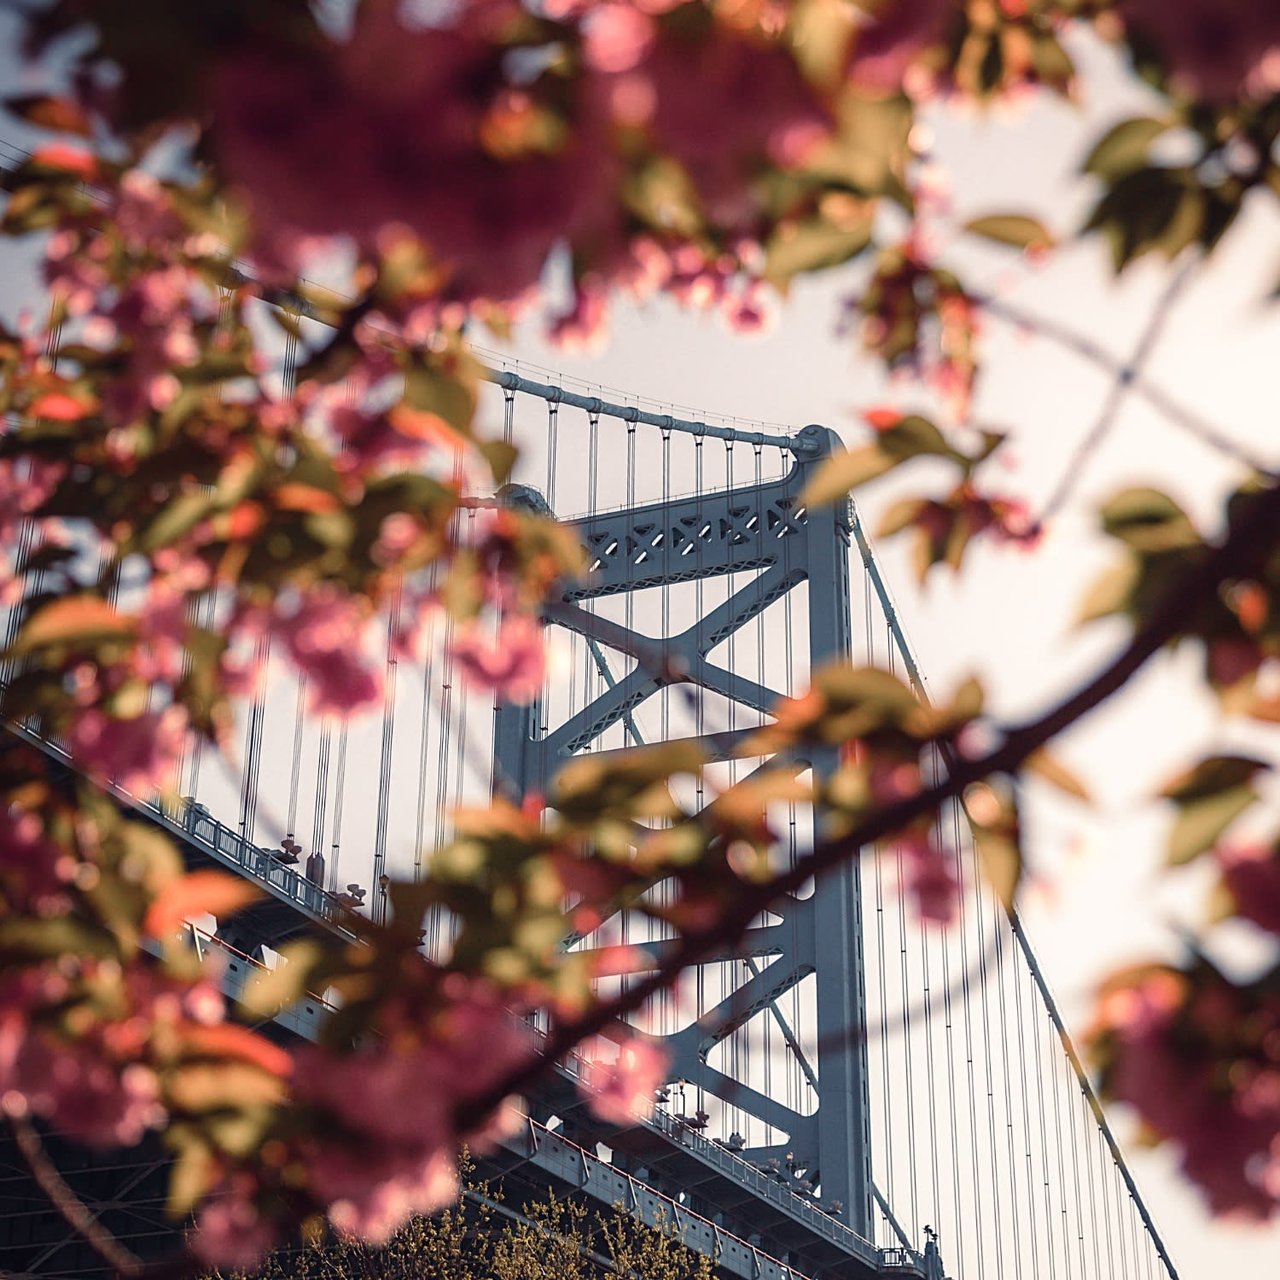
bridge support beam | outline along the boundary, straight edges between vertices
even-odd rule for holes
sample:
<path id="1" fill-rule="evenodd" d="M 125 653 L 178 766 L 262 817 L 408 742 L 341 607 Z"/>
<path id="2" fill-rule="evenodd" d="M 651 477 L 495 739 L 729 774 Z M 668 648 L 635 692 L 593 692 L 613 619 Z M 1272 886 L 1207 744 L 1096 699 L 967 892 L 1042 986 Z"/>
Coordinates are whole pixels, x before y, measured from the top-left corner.
<path id="1" fill-rule="evenodd" d="M 709 652 L 803 582 L 808 582 L 809 660 L 812 669 L 851 651 L 849 550 L 853 526 L 847 503 L 806 511 L 799 498 L 817 466 L 842 444 L 832 431 L 814 426 L 800 433 L 795 465 L 782 480 L 585 517 L 571 524 L 589 555 L 590 573 L 549 607 L 546 620 L 635 659 L 637 667 L 607 687 L 563 725 L 542 728 L 543 708 L 504 706 L 498 711 L 495 742 L 496 788 L 515 796 L 544 790 L 557 769 L 616 723 L 630 724 L 643 701 L 677 679 L 759 712 L 788 690 L 772 690 L 708 661 Z M 861 933 L 861 885 L 855 862 L 822 877 L 810 898 L 779 903 L 774 913 L 783 918 L 773 962 L 746 985 L 763 993 L 707 1012 L 694 1027 L 671 1037 L 675 1074 L 788 1136 L 799 1167 L 818 1172 L 822 1204 L 866 1239 L 872 1238 L 869 1087 L 865 1040 L 866 996 Z M 818 1113 L 803 1115 L 710 1067 L 708 1056 L 715 1045 L 810 974 L 816 974 Z M 597 616 L 582 605 L 596 598 L 731 574 L 751 577 L 682 633 L 655 638 Z M 524 487 L 506 490 L 505 501 L 548 512 L 538 492 Z M 835 768 L 835 754 L 828 750 L 809 762 L 819 774 Z"/>

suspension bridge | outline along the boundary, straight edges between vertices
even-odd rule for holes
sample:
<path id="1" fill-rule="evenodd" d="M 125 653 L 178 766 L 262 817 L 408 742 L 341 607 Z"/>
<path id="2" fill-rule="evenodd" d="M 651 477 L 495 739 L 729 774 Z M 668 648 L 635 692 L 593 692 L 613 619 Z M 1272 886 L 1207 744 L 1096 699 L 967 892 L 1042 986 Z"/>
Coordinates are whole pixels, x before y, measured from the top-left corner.
<path id="1" fill-rule="evenodd" d="M 580 1101 L 572 1058 L 529 1103 L 527 1123 L 481 1170 L 506 1179 L 508 1204 L 551 1187 L 673 1227 L 736 1280 L 917 1276 L 923 1280 L 1178 1280 L 1081 1066 L 1021 926 L 984 887 L 961 808 L 951 807 L 938 832 L 964 888 L 959 921 L 948 931 L 921 927 L 899 889 L 901 867 L 893 852 L 866 858 L 775 904 L 735 948 L 695 968 L 636 1021 L 671 1049 L 671 1074 L 652 1120 L 624 1132 L 595 1121 Z M 279 655 L 267 655 L 257 694 L 243 705 L 237 760 L 197 747 L 180 765 L 180 806 L 114 791 L 176 838 L 190 865 L 226 867 L 265 888 L 265 901 L 228 921 L 190 921 L 191 946 L 221 953 L 224 986 L 233 997 L 287 939 L 313 929 L 344 931 L 351 910 L 384 914 L 383 877 L 422 877 L 433 849 L 449 839 L 454 808 L 541 789 L 556 767 L 571 757 L 681 739 L 699 740 L 713 762 L 687 798 L 697 808 L 760 765 L 735 749 L 765 723 L 778 696 L 804 689 L 813 666 L 838 655 L 921 679 L 853 504 L 806 511 L 799 498 L 812 471 L 840 442 L 826 429 L 783 430 L 690 418 L 492 369 L 486 409 L 521 451 L 511 486 L 485 499 L 550 511 L 579 537 L 591 570 L 545 610 L 552 663 L 540 695 L 530 706 L 496 705 L 462 681 L 451 657 L 449 619 L 439 618 L 420 663 L 389 653 L 382 713 L 342 724 L 308 715 L 306 691 Z M 99 1158 L 56 1147 L 70 1184 L 105 1225 L 143 1256 L 174 1242 L 163 1212 L 163 1154 L 151 1149 Z M 0 1266 L 19 1276 L 94 1276 L 96 1263 L 29 1182 L 19 1156 L 0 1149 Z M 622 913 L 574 947 L 634 943 L 657 965 L 670 941 L 650 922 Z M 803 855 L 814 839 L 816 816 L 802 804 L 779 806 L 777 866 Z M 279 1015 L 279 1035 L 313 1037 L 327 1013 L 320 994 Z M 428 917 L 424 948 L 442 955 L 451 941 L 447 919 Z M 484 500 L 456 516 L 463 527 L 484 519 Z M 8 725 L 57 758 L 60 748 Z"/>

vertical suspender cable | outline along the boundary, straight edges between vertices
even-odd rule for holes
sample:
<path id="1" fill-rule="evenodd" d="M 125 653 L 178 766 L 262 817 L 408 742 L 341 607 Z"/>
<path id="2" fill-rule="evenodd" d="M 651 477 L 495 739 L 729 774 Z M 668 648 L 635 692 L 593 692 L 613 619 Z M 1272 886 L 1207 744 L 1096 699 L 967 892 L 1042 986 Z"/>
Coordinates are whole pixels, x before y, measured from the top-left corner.
<path id="1" fill-rule="evenodd" d="M 340 729 L 334 792 L 334 804 L 331 855 L 331 876 L 336 885 L 339 879 L 339 862 L 345 794 L 346 770 L 348 742 L 348 728 L 345 722 Z"/>
<path id="2" fill-rule="evenodd" d="M 901 1020 L 907 1117 L 907 1164 L 912 1232 L 919 1234 L 922 1223 L 919 1211 L 919 1184 L 916 1155 L 918 1150 L 913 1048 L 912 1044 L 914 1000 L 909 970 L 908 931 L 906 912 L 906 894 L 902 891 L 904 863 L 902 848 L 899 843 L 894 849 L 900 889 L 896 894 Z M 896 674 L 898 662 L 891 629 L 886 623 L 885 638 L 889 672 Z"/>
<path id="3" fill-rule="evenodd" d="M 270 634 L 263 634 L 255 643 L 256 687 L 246 730 L 244 762 L 242 773 L 239 829 L 242 837 L 249 843 L 254 842 L 261 761 L 261 749 L 265 715 L 265 701 L 267 682 L 267 667 L 270 660 Z"/>
<path id="4" fill-rule="evenodd" d="M 1042 1053 L 1043 1026 L 1033 1028 L 1033 1038 L 1036 1090 L 1038 1099 L 1041 1167 L 1043 1182 L 1043 1198 L 1045 1221 L 1045 1250 L 1048 1262 L 1048 1280 L 1057 1280 L 1057 1262 L 1058 1250 L 1055 1246 L 1055 1218 L 1052 1199 L 1048 1142 L 1048 1118 L 1045 1101 L 1046 1083 Z M 1059 1157 L 1059 1179 L 1058 1194 L 1065 1208 L 1066 1189 L 1062 1184 L 1062 1145 L 1060 1141 L 1057 1145 Z M 1055 1121 L 1054 1132 L 1061 1137 L 1057 1122 L 1057 1096 L 1055 1091 L 1054 1098 Z M 1067 1252 L 1065 1233 L 1062 1242 L 1062 1251 L 1065 1262 Z M 1027 981 L 1034 997 L 1034 983 L 1028 972 Z"/>
<path id="5" fill-rule="evenodd" d="M 312 850 L 322 856 L 325 845 L 325 830 L 328 802 L 331 743 L 332 730 L 330 724 L 326 722 L 320 727 L 317 761 L 315 806 L 313 811 Z M 329 864 L 327 882 L 330 893 L 337 890 L 337 873 L 336 866 Z"/>
<path id="6" fill-rule="evenodd" d="M 432 625 L 432 637 L 428 639 L 423 670 L 422 695 L 420 713 L 420 726 L 416 816 L 414 849 L 414 882 L 421 880 L 423 872 L 427 777 L 430 731 L 432 717 L 431 686 L 433 675 L 434 645 L 434 625 Z"/>
<path id="7" fill-rule="evenodd" d="M 402 601 L 402 586 L 397 584 L 392 597 L 388 633 L 381 745 L 371 892 L 374 906 L 372 914 L 378 923 L 385 923 L 387 899 L 383 887 L 383 878 L 386 874 L 386 859 L 389 817 L 389 801 L 393 756 L 396 690 L 398 664 L 395 651 L 396 635 L 399 627 Z"/>
<path id="8" fill-rule="evenodd" d="M 1011 1053 L 1009 1041 L 1006 987 L 1004 922 L 993 906 L 993 928 L 995 935 L 995 955 L 997 1006 L 1000 1027 L 1002 1072 L 1004 1080 L 1005 1124 L 1005 1145 L 1008 1156 L 1010 1217 L 1015 1275 L 1022 1270 L 1020 1201 L 1018 1191 L 1018 1172 L 1019 1162 L 1016 1157 L 1012 1092 L 1012 1073 L 1009 1068 Z"/>
<path id="9" fill-rule="evenodd" d="M 286 822 L 287 826 L 286 838 L 291 839 L 295 837 L 300 785 L 302 744 L 303 740 L 305 701 L 307 682 L 305 676 L 299 676 L 295 709 L 289 792 Z"/>

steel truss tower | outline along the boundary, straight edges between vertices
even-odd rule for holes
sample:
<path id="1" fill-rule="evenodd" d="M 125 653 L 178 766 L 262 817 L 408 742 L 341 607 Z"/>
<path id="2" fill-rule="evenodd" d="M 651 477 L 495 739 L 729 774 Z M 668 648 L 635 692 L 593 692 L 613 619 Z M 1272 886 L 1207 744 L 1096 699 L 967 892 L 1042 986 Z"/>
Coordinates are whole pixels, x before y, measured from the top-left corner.
<path id="1" fill-rule="evenodd" d="M 496 768 L 500 782 L 516 793 L 543 792 L 555 770 L 669 684 L 680 682 L 720 696 L 755 713 L 767 713 L 788 690 L 774 690 L 710 661 L 710 652 L 800 585 L 808 582 L 808 655 L 811 668 L 851 653 L 849 555 L 854 522 L 848 502 L 806 510 L 800 498 L 815 470 L 841 443 L 830 429 L 810 425 L 795 437 L 794 464 L 782 480 L 596 515 L 567 522 L 587 550 L 591 571 L 547 609 L 548 622 L 634 660 L 636 665 L 561 725 L 543 733 L 541 706 L 503 706 L 496 715 Z M 854 860 L 823 876 L 809 897 L 789 897 L 769 910 L 780 921 L 753 927 L 733 949 L 706 962 L 745 961 L 752 974 L 737 990 L 684 1029 L 663 1038 L 671 1053 L 671 1075 L 747 1113 L 787 1139 L 774 1147 L 746 1149 L 742 1155 L 755 1162 L 787 1155 L 821 1187 L 822 1201 L 864 1239 L 872 1238 L 872 1190 L 868 1067 L 865 1043 L 866 991 L 862 949 L 860 876 Z M 816 1063 L 809 1065 L 792 1036 L 788 1037 L 818 1095 L 817 1111 L 804 1115 L 710 1065 L 710 1050 L 757 1014 L 769 1010 L 785 1028 L 777 1001 L 811 973 L 816 979 Z M 597 598 L 735 574 L 728 598 L 679 633 L 655 637 L 602 617 L 583 606 Z M 708 759 L 725 759 L 745 736 L 744 731 L 704 736 L 699 741 Z M 528 487 L 511 487 L 506 501 L 546 511 L 540 495 Z M 795 765 L 823 773 L 835 765 L 831 748 Z M 661 943 L 646 948 L 656 964 L 663 951 Z"/>

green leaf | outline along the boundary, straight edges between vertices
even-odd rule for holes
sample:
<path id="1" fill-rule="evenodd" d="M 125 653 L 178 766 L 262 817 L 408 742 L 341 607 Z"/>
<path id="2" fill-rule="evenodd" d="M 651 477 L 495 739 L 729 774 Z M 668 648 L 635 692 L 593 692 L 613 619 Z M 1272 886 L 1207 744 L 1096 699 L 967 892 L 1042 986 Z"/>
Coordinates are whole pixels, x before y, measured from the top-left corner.
<path id="1" fill-rule="evenodd" d="M 1126 613 L 1131 609 L 1135 592 L 1141 580 L 1141 561 L 1136 555 L 1128 554 L 1125 558 L 1105 571 L 1089 588 L 1082 599 L 1077 622 L 1084 623 L 1119 613 Z"/>
<path id="2" fill-rule="evenodd" d="M 212 1184 L 218 1171 L 214 1155 L 204 1140 L 189 1126 L 174 1126 L 175 1130 L 181 1129 L 184 1136 L 175 1135 L 171 1139 L 180 1149 L 171 1171 L 166 1211 L 169 1217 L 176 1220 L 184 1218 L 193 1211 Z"/>
<path id="3" fill-rule="evenodd" d="M 1256 774 L 1270 767 L 1266 762 L 1252 757 L 1221 755 L 1206 758 L 1170 781 L 1158 794 L 1176 804 L 1178 812 L 1169 836 L 1168 857 L 1170 862 L 1177 865 L 1190 861 L 1212 846 L 1232 822 L 1256 801 L 1258 793 L 1252 781 Z"/>
<path id="4" fill-rule="evenodd" d="M 922 511 L 927 505 L 927 500 L 918 498 L 906 498 L 893 502 L 884 513 L 876 529 L 876 537 L 881 538 L 890 537 L 912 526 Z"/>
<path id="5" fill-rule="evenodd" d="M 810 507 L 819 507 L 833 504 L 847 497 L 851 490 L 885 474 L 897 465 L 896 461 L 873 444 L 858 449 L 834 454 L 824 460 L 806 486 L 801 497 L 801 504 Z"/>
<path id="6" fill-rule="evenodd" d="M 975 848 L 986 879 L 1007 911 L 1013 908 L 1024 869 L 1020 840 L 1020 822 L 1016 802 L 1012 793 L 1004 784 L 976 783 L 965 792 L 964 805 L 971 824 Z"/>
<path id="7" fill-rule="evenodd" d="M 1235 755 L 1214 755 L 1206 758 L 1169 781 L 1159 792 L 1160 797 L 1180 805 L 1190 803 L 1248 783 L 1260 772 L 1270 769 L 1270 763 L 1257 758 Z"/>
<path id="8" fill-rule="evenodd" d="M 411 408 L 436 414 L 459 431 L 470 437 L 476 405 L 476 395 L 474 379 L 426 365 L 419 365 L 406 371 L 404 400 Z"/>
<path id="9" fill-rule="evenodd" d="M 1233 821 L 1257 800 L 1257 791 L 1251 784 L 1220 792 L 1182 805 L 1171 829 L 1168 844 L 1168 861 L 1174 865 L 1180 865 L 1190 861 L 1211 847 Z"/>
<path id="10" fill-rule="evenodd" d="M 1029 216 L 1017 214 L 987 215 L 971 221 L 965 225 L 963 230 L 998 243 L 1030 251 L 1048 250 L 1056 245 L 1056 239 L 1040 221 Z"/>
<path id="11" fill-rule="evenodd" d="M 257 969 L 244 987 L 240 1000 L 240 1007 L 253 1018 L 264 1019 L 273 1017 L 286 1007 L 305 996 L 310 975 L 321 954 L 321 947 L 316 941 L 303 939 L 285 944 L 274 969 Z"/>
<path id="12" fill-rule="evenodd" d="M 1136 117 L 1119 123 L 1106 133 L 1093 148 L 1082 167 L 1083 172 L 1111 180 L 1147 164 L 1151 144 L 1173 126 L 1171 121 L 1148 117 Z"/>
<path id="13" fill-rule="evenodd" d="M 1121 175 L 1102 196 L 1086 224 L 1085 231 L 1103 230 L 1110 241 L 1115 269 L 1119 272 L 1130 262 L 1151 250 L 1161 248 L 1167 253 L 1186 238 L 1186 219 L 1195 213 L 1195 202 L 1188 203 L 1185 198 L 1189 189 L 1199 189 L 1194 173 L 1184 168 L 1146 167 Z"/>
<path id="14" fill-rule="evenodd" d="M 499 486 L 508 483 L 513 468 L 518 457 L 518 449 L 510 443 L 504 441 L 496 440 L 486 442 L 480 445 L 480 451 L 485 458 L 493 475 L 495 483 Z"/>
<path id="15" fill-rule="evenodd" d="M 167 1079 L 166 1099 L 175 1109 L 196 1114 L 219 1110 L 239 1111 L 249 1107 L 277 1105 L 285 1100 L 286 1086 L 280 1078 L 248 1063 L 233 1061 L 200 1061 L 183 1064 L 175 1069 Z"/>
<path id="16" fill-rule="evenodd" d="M 796 274 L 829 268 L 846 262 L 867 248 L 871 240 L 872 215 L 869 210 L 864 219 L 849 227 L 836 226 L 821 215 L 796 224 L 782 224 L 775 230 L 766 247 L 765 278 L 776 285 L 784 285 Z"/>
<path id="17" fill-rule="evenodd" d="M 832 455 L 823 462 L 804 490 L 801 500 L 807 506 L 829 505 L 842 499 L 853 488 L 885 474 L 907 460 L 921 456 L 934 456 L 953 461 L 968 470 L 971 460 L 952 447 L 934 423 L 919 415 L 905 415 L 876 433 L 873 442 L 860 448 Z"/>
<path id="18" fill-rule="evenodd" d="M 138 539 L 138 549 L 144 552 L 151 552 L 166 546 L 186 534 L 210 511 L 212 504 L 211 494 L 207 490 L 197 489 L 180 495 L 166 504 L 152 521 L 141 533 Z"/>
<path id="19" fill-rule="evenodd" d="M 1104 531 L 1140 552 L 1146 553 L 1176 550 L 1199 546 L 1202 541 L 1189 518 L 1179 505 L 1163 492 L 1148 488 L 1133 488 L 1118 494 L 1104 505 L 1100 511 Z"/>

